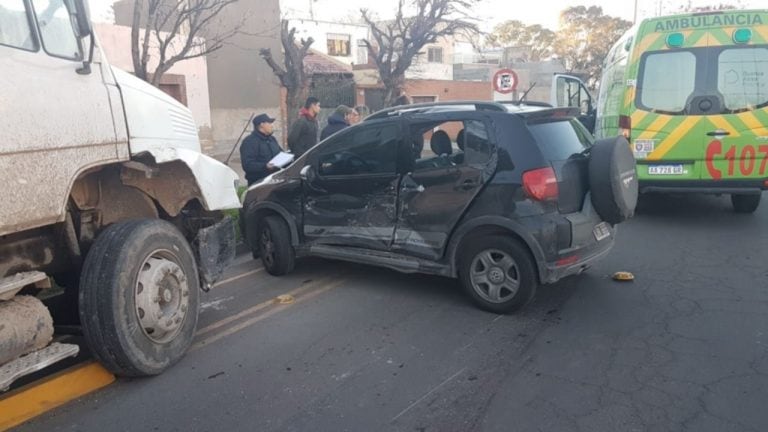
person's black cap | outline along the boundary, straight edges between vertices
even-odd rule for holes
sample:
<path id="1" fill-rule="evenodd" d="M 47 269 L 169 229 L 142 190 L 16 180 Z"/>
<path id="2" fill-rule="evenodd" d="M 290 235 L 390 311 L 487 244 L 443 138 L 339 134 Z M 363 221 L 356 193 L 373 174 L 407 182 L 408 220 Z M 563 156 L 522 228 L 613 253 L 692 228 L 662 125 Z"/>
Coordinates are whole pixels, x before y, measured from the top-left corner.
<path id="1" fill-rule="evenodd" d="M 262 123 L 271 123 L 275 122 L 276 119 L 269 117 L 266 113 L 262 113 L 254 118 L 253 120 L 253 124 L 256 128 L 257 127 Z"/>

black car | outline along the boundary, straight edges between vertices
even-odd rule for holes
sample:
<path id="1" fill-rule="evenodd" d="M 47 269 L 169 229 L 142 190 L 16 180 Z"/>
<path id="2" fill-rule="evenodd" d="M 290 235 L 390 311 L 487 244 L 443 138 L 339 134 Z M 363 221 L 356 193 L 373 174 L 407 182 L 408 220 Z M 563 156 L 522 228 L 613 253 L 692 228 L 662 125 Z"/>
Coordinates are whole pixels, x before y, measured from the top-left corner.
<path id="1" fill-rule="evenodd" d="M 552 283 L 568 275 L 578 274 L 609 252 L 614 242 L 615 225 L 632 216 L 637 200 L 637 179 L 633 155 L 623 137 L 595 142 L 589 132 L 576 120 L 576 110 L 486 102 L 410 105 L 382 111 L 318 144 L 286 169 L 251 187 L 244 200 L 242 229 L 255 258 L 260 256 L 268 273 L 282 276 L 293 269 L 297 257 L 315 256 L 381 266 L 409 273 L 424 273 L 459 278 L 466 291 L 481 308 L 495 312 L 510 312 L 530 302 L 539 284 Z"/>

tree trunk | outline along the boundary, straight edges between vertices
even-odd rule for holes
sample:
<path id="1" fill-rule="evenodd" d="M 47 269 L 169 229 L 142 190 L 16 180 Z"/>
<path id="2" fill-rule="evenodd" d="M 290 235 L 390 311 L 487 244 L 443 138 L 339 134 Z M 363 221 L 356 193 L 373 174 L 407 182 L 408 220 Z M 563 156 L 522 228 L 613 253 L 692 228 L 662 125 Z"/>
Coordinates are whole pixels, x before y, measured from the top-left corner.
<path id="1" fill-rule="evenodd" d="M 405 77 L 403 76 L 397 76 L 383 82 L 385 88 L 384 103 L 384 107 L 391 107 L 394 103 L 397 98 L 403 93 L 404 89 Z"/>
<path id="2" fill-rule="evenodd" d="M 308 88 L 287 88 L 286 103 L 286 117 L 287 129 L 289 133 L 294 124 L 299 117 L 299 113 L 307 97 L 309 92 Z"/>

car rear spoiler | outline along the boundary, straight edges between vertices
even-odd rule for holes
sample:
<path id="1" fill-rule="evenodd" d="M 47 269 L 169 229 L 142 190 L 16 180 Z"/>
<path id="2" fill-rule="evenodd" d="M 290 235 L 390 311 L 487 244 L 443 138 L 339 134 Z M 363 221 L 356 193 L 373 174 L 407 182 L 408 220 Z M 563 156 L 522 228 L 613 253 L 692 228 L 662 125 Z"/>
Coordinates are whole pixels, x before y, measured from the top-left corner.
<path id="1" fill-rule="evenodd" d="M 557 108 L 554 108 L 517 113 L 521 116 L 529 123 L 542 122 L 557 120 L 573 119 L 577 118 L 580 114 L 579 108 L 573 107 L 561 107 Z"/>

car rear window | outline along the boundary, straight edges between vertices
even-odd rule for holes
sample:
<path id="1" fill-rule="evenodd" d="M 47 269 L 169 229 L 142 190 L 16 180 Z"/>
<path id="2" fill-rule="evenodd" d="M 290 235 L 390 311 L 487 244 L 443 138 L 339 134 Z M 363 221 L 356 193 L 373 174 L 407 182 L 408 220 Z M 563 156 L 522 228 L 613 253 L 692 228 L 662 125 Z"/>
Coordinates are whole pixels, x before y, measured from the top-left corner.
<path id="1" fill-rule="evenodd" d="M 558 121 L 532 124 L 528 126 L 547 160 L 565 160 L 576 154 L 580 153 L 592 145 L 593 139 L 587 130 L 576 120 L 563 120 Z"/>

